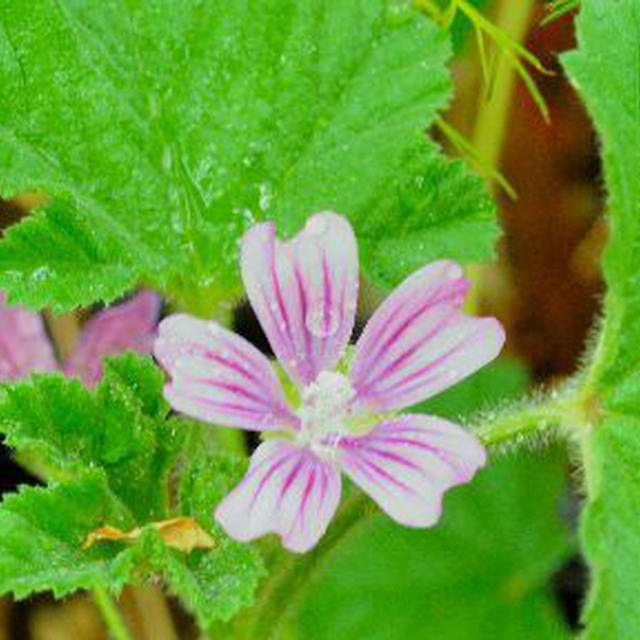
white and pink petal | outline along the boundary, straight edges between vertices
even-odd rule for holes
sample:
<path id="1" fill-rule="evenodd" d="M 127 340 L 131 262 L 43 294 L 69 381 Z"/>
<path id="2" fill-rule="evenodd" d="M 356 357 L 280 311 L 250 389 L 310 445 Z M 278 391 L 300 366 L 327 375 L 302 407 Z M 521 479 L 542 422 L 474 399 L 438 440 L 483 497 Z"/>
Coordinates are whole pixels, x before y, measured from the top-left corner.
<path id="1" fill-rule="evenodd" d="M 460 266 L 450 261 L 440 261 L 428 265 L 405 280 L 384 302 L 368 322 L 358 342 L 350 376 L 357 395 L 353 407 L 373 411 L 397 410 L 420 402 L 451 386 L 479 369 L 497 356 L 504 341 L 504 332 L 499 322 L 493 318 L 476 318 L 462 313 L 461 307 L 470 284 L 463 276 Z"/>
<path id="2" fill-rule="evenodd" d="M 321 370 L 332 370 L 339 360 L 351 335 L 354 325 L 358 286 L 358 260 L 356 240 L 349 222 L 343 217 L 330 211 L 311 215 L 302 231 L 287 243 L 276 240 L 274 225 L 270 222 L 256 225 L 245 234 L 242 246 L 242 274 L 248 297 L 276 356 L 293 379 L 304 385 L 312 382 Z"/>
<path id="3" fill-rule="evenodd" d="M 223 426 L 229 426 L 258 431 L 298 428 L 298 419 L 288 406 L 281 384 L 267 357 L 246 340 L 214 323 L 179 314 L 168 317 L 161 322 L 154 350 L 155 356 L 171 376 L 171 381 L 165 388 L 165 397 L 173 408 L 192 417 Z"/>
<path id="4" fill-rule="evenodd" d="M 128 301 L 100 311 L 86 324 L 79 341 L 65 365 L 64 370 L 67 375 L 80 377 L 87 388 L 92 388 L 102 376 L 102 360 L 105 356 L 121 354 L 128 350 L 147 355 L 152 352 L 161 304 L 161 298 L 153 292 L 146 290 L 140 292 Z"/>
<path id="5" fill-rule="evenodd" d="M 16 380 L 27 376 L 33 372 L 51 372 L 59 368 L 41 315 L 20 307 L 9 307 L 6 303 L 6 296 L 4 292 L 0 292 L 0 380 Z"/>
<path id="6" fill-rule="evenodd" d="M 416 414 L 402 416 L 379 424 L 370 432 L 364 436 L 344 438 L 338 443 L 338 461 L 343 471 L 364 491 L 371 496 L 388 515 L 401 524 L 412 527 L 429 527 L 436 523 L 441 514 L 443 493 L 451 487 L 468 482 L 486 461 L 485 450 L 473 434 L 450 422 L 435 417 Z"/>
<path id="7" fill-rule="evenodd" d="M 332 464 L 322 461 L 307 449 L 283 440 L 271 440 L 260 445 L 253 454 L 249 470 L 242 482 L 232 491 L 218 507 L 215 513 L 216 519 L 230 536 L 237 540 L 248 541 L 261 537 L 268 533 L 276 533 L 281 537 L 283 546 L 293 552 L 304 553 L 313 547 L 324 534 L 340 500 L 341 482 L 340 473 Z"/>

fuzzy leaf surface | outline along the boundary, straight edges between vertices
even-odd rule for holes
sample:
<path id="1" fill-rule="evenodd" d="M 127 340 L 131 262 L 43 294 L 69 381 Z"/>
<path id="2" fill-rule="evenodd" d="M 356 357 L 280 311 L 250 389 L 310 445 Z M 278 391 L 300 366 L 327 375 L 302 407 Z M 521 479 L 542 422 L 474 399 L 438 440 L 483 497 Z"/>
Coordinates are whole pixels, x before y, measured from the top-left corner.
<path id="1" fill-rule="evenodd" d="M 145 521 L 162 519 L 167 507 L 167 476 L 182 443 L 183 435 L 172 420 L 167 420 L 169 407 L 162 397 L 163 375 L 150 359 L 128 354 L 121 357 L 106 360 L 104 377 L 94 392 L 88 391 L 79 380 L 66 378 L 60 374 L 36 375 L 26 380 L 3 386 L 0 392 L 0 429 L 6 436 L 6 442 L 21 454 L 35 457 L 59 477 L 73 476 L 92 469 L 102 469 L 112 491 L 134 515 Z"/>
<path id="2" fill-rule="evenodd" d="M 6 495 L 0 507 L 0 592 L 25 597 L 32 593 L 50 590 L 58 597 L 101 584 L 117 594 L 125 584 L 159 576 L 170 591 L 176 594 L 206 630 L 219 620 L 226 620 L 240 607 L 250 604 L 263 567 L 259 556 L 251 546 L 234 543 L 213 523 L 212 512 L 220 496 L 215 487 L 230 487 L 243 463 L 233 460 L 217 465 L 185 469 L 185 478 L 196 487 L 185 499 L 169 501 L 170 473 L 183 446 L 185 433 L 194 423 L 169 417 L 169 409 L 162 397 L 163 376 L 150 359 L 131 354 L 106 360 L 105 375 L 95 391 L 87 391 L 79 381 L 67 379 L 58 374 L 42 375 L 3 386 L 0 397 L 0 428 L 21 456 L 38 460 L 48 478 L 57 478 L 46 487 L 22 488 L 18 494 Z M 213 539 L 213 548 L 186 553 L 168 548 L 152 523 L 179 516 L 193 517 Z M 89 532 L 106 525 L 126 531 L 139 527 L 144 529 L 132 545 L 124 542 L 99 542 L 86 550 L 81 549 Z"/>
<path id="3" fill-rule="evenodd" d="M 17 598 L 24 598 L 34 593 L 51 590 L 56 597 L 61 597 L 79 589 L 107 583 L 116 592 L 130 579 L 133 567 L 128 560 L 127 552 L 116 560 L 113 550 L 104 547 L 82 552 L 82 545 L 89 530 L 107 521 L 128 526 L 133 519 L 109 491 L 104 475 L 93 473 L 65 483 L 55 483 L 48 488 L 36 487 L 24 487 L 16 494 L 6 494 L 0 506 L 0 593 L 11 593 Z"/>
<path id="4" fill-rule="evenodd" d="M 58 311 L 114 298 L 142 279 L 194 308 L 210 298 L 231 296 L 238 288 L 237 242 L 244 229 L 255 220 L 273 217 L 284 235 L 297 231 L 310 213 L 331 208 L 347 215 L 365 239 L 364 263 L 387 281 L 396 280 L 411 265 L 456 247 L 454 257 L 473 260 L 490 255 L 495 227 L 480 181 L 459 167 L 454 169 L 423 135 L 450 95 L 448 36 L 423 16 L 394 0 L 311 0 L 256 0 L 252 2 L 147 2 L 56 0 L 16 0 L 0 8 L 0 195 L 7 197 L 30 190 L 48 194 L 54 200 L 11 229 L 0 245 L 0 288 L 9 289 L 12 300 L 37 308 L 52 304 Z M 408 238 L 419 232 L 411 247 L 388 241 L 379 249 L 376 242 L 390 236 Z M 389 251 L 405 261 L 403 271 L 388 256 Z M 417 194 L 413 181 L 422 180 L 425 188 Z M 454 216 L 462 219 L 461 233 Z"/>
<path id="5" fill-rule="evenodd" d="M 183 595 L 190 608 L 195 614 L 202 628 L 209 629 L 218 618 L 229 619 L 239 607 L 250 604 L 259 579 L 263 574 L 263 566 L 259 555 L 251 545 L 235 542 L 222 533 L 222 529 L 214 522 L 212 505 L 217 505 L 244 476 L 247 466 L 245 459 L 218 451 L 208 451 L 203 446 L 200 454 L 192 458 L 182 474 L 179 490 L 180 510 L 189 514 L 216 532 L 221 541 L 221 548 L 224 552 L 224 565 L 219 560 L 212 564 L 210 554 L 191 554 L 187 560 L 188 574 L 178 571 L 172 578 L 170 585 Z M 246 579 L 247 574 L 254 576 L 252 582 Z"/>
<path id="6" fill-rule="evenodd" d="M 578 49 L 562 57 L 564 66 L 583 97 L 601 140 L 611 236 L 602 262 L 607 289 L 604 301 L 603 325 L 586 384 L 584 396 L 585 423 L 582 441 L 588 497 L 581 524 L 582 543 L 593 574 L 585 611 L 586 636 L 589 640 L 640 637 L 640 612 L 637 606 L 638 585 L 640 581 L 640 477 L 640 352 L 640 288 L 640 184 L 637 173 L 640 160 L 640 6 L 633 0 L 584 0 L 577 22 Z"/>

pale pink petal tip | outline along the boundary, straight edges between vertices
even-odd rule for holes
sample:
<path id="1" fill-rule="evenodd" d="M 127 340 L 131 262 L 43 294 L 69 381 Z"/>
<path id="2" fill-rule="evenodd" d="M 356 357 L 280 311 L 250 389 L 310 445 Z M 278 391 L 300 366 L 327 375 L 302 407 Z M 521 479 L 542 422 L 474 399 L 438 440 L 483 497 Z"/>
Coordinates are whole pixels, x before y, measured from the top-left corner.
<path id="1" fill-rule="evenodd" d="M 161 306 L 161 298 L 152 291 L 142 290 L 128 301 L 98 312 L 86 325 L 79 341 L 65 365 L 64 370 L 66 374 L 79 376 L 87 387 L 92 388 L 102 376 L 102 360 L 105 356 L 121 354 L 128 350 L 143 354 L 149 354 L 152 350 L 156 327 Z"/>
<path id="2" fill-rule="evenodd" d="M 155 356 L 173 379 L 165 388 L 165 397 L 173 408 L 195 418 L 221 425 L 259 431 L 288 428 L 297 429 L 298 420 L 288 407 L 281 385 L 268 359 L 246 340 L 212 322 L 200 320 L 186 315 L 173 315 L 161 321 L 154 349 Z"/>
<path id="3" fill-rule="evenodd" d="M 495 358 L 498 354 L 504 341 L 504 332 L 498 321 L 492 318 L 477 318 L 464 314 L 461 309 L 469 284 L 458 265 L 448 261 L 440 261 L 429 265 L 412 275 L 392 293 L 370 319 L 356 346 L 356 352 L 351 371 L 351 380 L 357 394 L 356 402 L 361 408 L 377 411 L 385 411 L 401 409 L 425 400 L 465 378 Z"/>
<path id="4" fill-rule="evenodd" d="M 241 261 L 242 275 L 249 300 L 278 359 L 293 379 L 304 385 L 312 382 L 321 370 L 331 370 L 338 362 L 351 335 L 355 319 L 358 287 L 358 258 L 356 240 L 351 226 L 345 217 L 331 212 L 322 212 L 309 217 L 303 230 L 287 243 L 276 240 L 274 224 L 270 222 L 255 225 L 243 236 Z"/>
<path id="5" fill-rule="evenodd" d="M 11 307 L 6 304 L 6 293 L 0 290 L 0 380 L 16 380 L 27 376 L 33 372 L 51 372 L 59 368 L 41 315 L 20 307 Z"/>
<path id="6" fill-rule="evenodd" d="M 388 515 L 403 525 L 413 527 L 428 527 L 434 525 L 440 518 L 443 492 L 454 486 L 468 482 L 486 462 L 486 453 L 480 442 L 469 432 L 450 422 L 430 416 L 416 414 L 403 416 L 378 424 L 368 435 L 344 439 L 341 443 L 339 461 L 343 471 L 364 491 L 370 495 Z"/>
<path id="7" fill-rule="evenodd" d="M 311 549 L 324 534 L 340 500 L 341 488 L 340 474 L 333 466 L 320 460 L 306 449 L 300 449 L 285 441 L 268 441 L 259 446 L 252 456 L 250 468 L 244 479 L 225 499 L 216 509 L 215 518 L 231 537 L 240 541 L 250 541 L 271 532 L 281 536 L 283 546 L 292 552 L 303 553 Z"/>

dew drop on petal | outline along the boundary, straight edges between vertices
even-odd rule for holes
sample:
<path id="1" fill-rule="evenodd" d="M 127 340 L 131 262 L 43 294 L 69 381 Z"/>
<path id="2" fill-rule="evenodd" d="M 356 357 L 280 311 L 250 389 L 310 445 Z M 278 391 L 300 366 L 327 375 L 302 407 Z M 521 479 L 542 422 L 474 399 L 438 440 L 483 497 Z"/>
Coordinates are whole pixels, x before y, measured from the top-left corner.
<path id="1" fill-rule="evenodd" d="M 188 357 L 182 356 L 178 356 L 175 361 L 174 363 L 174 367 L 176 372 L 179 372 L 183 370 L 188 369 L 189 361 Z"/>
<path id="2" fill-rule="evenodd" d="M 338 330 L 340 323 L 337 313 L 332 309 L 328 309 L 326 313 L 322 306 L 322 304 L 310 310 L 306 317 L 305 322 L 308 330 L 315 336 L 321 338 L 326 338 L 335 334 Z"/>

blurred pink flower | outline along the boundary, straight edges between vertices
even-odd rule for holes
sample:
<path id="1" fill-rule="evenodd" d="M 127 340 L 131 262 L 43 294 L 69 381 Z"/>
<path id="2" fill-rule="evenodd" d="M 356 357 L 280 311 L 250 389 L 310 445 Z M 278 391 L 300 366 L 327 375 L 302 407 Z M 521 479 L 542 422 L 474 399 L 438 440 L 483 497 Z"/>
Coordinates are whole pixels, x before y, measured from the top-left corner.
<path id="1" fill-rule="evenodd" d="M 457 263 L 438 261 L 414 273 L 393 292 L 371 318 L 356 345 L 350 365 L 339 366 L 354 326 L 358 284 L 357 246 L 351 226 L 343 216 L 328 212 L 312 215 L 303 231 L 286 244 L 276 240 L 273 222 L 255 225 L 243 238 L 241 264 L 247 294 L 280 364 L 297 386 L 298 402 L 289 401 L 269 360 L 247 341 L 215 324 L 178 314 L 161 321 L 154 354 L 172 376 L 164 395 L 175 409 L 202 420 L 244 429 L 281 432 L 260 445 L 253 454 L 246 477 L 216 509 L 216 519 L 233 538 L 245 541 L 273 532 L 280 535 L 286 548 L 301 553 L 313 547 L 324 533 L 340 501 L 342 471 L 374 499 L 387 514 L 406 526 L 429 527 L 439 519 L 443 491 L 469 480 L 485 462 L 485 450 L 472 434 L 445 419 L 417 414 L 397 414 L 398 410 L 424 400 L 461 380 L 497 356 L 505 339 L 501 325 L 493 318 L 473 318 L 462 313 L 461 306 L 469 285 Z"/>
<path id="2" fill-rule="evenodd" d="M 128 301 L 97 313 L 85 326 L 79 341 L 67 362 L 60 366 L 56 358 L 41 315 L 22 308 L 6 306 L 6 295 L 0 291 L 0 380 L 23 378 L 33 372 L 50 372 L 60 369 L 67 375 L 80 377 L 87 388 L 93 388 L 102 376 L 102 357 L 109 355 L 116 355 L 128 350 L 146 354 L 151 353 L 160 309 L 160 299 L 154 292 L 142 291 Z"/>

